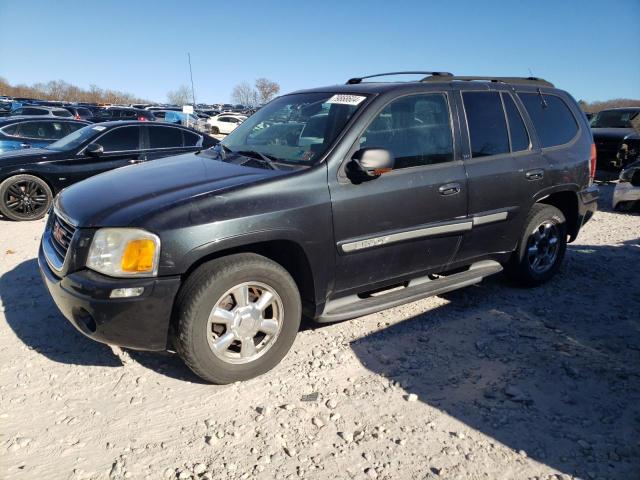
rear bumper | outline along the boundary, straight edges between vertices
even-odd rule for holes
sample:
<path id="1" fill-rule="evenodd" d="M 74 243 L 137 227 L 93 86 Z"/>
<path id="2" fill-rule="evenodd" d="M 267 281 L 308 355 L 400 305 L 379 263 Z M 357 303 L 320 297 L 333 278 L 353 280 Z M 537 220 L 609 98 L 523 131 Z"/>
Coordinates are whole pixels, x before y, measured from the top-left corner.
<path id="1" fill-rule="evenodd" d="M 598 201 L 600 194 L 599 189 L 596 185 L 592 185 L 579 192 L 578 213 L 578 230 L 591 219 L 597 210 L 598 206 Z"/>
<path id="2" fill-rule="evenodd" d="M 63 315 L 82 333 L 99 342 L 142 350 L 163 350 L 167 348 L 168 334 L 174 299 L 180 285 L 180 277 L 129 279 L 118 279 L 105 276 L 89 270 L 84 270 L 72 273 L 60 278 L 56 276 L 49 266 L 40 247 L 38 258 L 39 269 L 44 282 L 56 305 Z M 144 291 L 140 297 L 111 299 L 109 295 L 114 288 L 144 287 Z"/>

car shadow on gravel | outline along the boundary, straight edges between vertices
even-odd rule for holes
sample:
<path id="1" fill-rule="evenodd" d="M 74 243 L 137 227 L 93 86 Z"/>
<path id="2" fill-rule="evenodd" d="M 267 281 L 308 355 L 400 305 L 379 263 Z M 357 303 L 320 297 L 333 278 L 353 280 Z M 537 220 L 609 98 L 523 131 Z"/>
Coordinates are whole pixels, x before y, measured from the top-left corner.
<path id="1" fill-rule="evenodd" d="M 479 285 L 443 295 L 450 303 L 383 329 L 353 342 L 353 351 L 368 369 L 418 395 L 419 400 L 466 424 L 471 428 L 518 452 L 565 473 L 586 478 L 634 478 L 640 471 L 640 294 L 638 288 L 638 267 L 640 263 L 640 239 L 615 246 L 592 246 L 570 245 L 563 270 L 549 284 L 533 289 L 513 288 L 502 275 L 487 279 Z M 478 458 L 467 432 L 467 440 L 456 440 L 464 452 Z M 434 418 L 415 418 L 416 424 L 428 422 Z"/>
<path id="2" fill-rule="evenodd" d="M 20 264 L 0 277 L 0 295 L 4 308 L 5 320 L 24 344 L 55 362 L 79 365 L 89 365 L 115 367 L 123 365 L 121 361 L 114 355 L 109 347 L 89 340 L 74 328 L 60 313 L 48 293 L 40 277 L 37 260 L 31 259 Z"/>
<path id="3" fill-rule="evenodd" d="M 4 306 L 4 312 L 7 323 L 24 344 L 55 362 L 79 365 L 116 367 L 124 366 L 121 360 L 108 346 L 87 338 L 73 327 L 58 310 L 47 291 L 40 277 L 37 260 L 31 259 L 20 264 L 0 277 L 0 298 Z M 138 363 L 152 370 L 169 377 L 194 383 L 205 383 L 190 370 L 175 354 L 159 352 L 138 352 L 126 349 L 126 354 Z"/>

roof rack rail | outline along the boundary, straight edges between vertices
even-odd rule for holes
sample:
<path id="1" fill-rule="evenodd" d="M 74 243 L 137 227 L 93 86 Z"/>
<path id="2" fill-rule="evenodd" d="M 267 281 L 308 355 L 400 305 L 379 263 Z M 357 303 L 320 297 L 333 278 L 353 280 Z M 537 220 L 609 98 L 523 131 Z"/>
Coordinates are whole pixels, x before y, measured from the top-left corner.
<path id="1" fill-rule="evenodd" d="M 453 74 L 446 72 L 420 71 L 401 71 L 399 72 L 392 72 L 384 73 L 352 78 L 347 81 L 346 84 L 359 84 L 365 79 L 384 76 L 401 75 L 410 74 L 427 75 L 431 76 L 426 78 L 449 77 L 453 77 Z"/>
<path id="2" fill-rule="evenodd" d="M 432 75 L 421 80 L 424 82 L 461 81 L 487 81 L 496 83 L 515 84 L 526 84 L 539 86 L 554 87 L 552 83 L 537 77 L 501 77 L 479 76 L 451 76 L 445 79 L 439 76 Z"/>

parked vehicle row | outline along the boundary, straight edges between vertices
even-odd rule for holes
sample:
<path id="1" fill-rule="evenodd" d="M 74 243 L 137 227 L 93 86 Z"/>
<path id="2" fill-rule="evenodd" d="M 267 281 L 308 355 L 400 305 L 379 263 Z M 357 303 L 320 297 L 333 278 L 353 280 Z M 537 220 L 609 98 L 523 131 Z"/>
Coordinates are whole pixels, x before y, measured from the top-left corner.
<path id="1" fill-rule="evenodd" d="M 38 261 L 42 277 L 58 308 L 80 332 L 98 341 L 143 350 L 176 350 L 191 369 L 209 382 L 226 383 L 247 379 L 270 370 L 286 355 L 296 337 L 302 315 L 319 323 L 345 320 L 470 285 L 504 269 L 515 280 L 530 287 L 550 280 L 561 266 L 568 242 L 573 241 L 597 208 L 598 190 L 593 181 L 597 161 L 590 128 L 576 101 L 567 93 L 537 78 L 459 77 L 440 72 L 424 72 L 421 82 L 376 82 L 354 77 L 344 85 L 300 91 L 279 97 L 245 120 L 214 148 L 114 170 L 67 187 L 56 198 L 42 238 Z M 90 162 L 102 139 L 92 138 L 80 148 Z M 1 191 L 13 193 L 15 202 L 35 187 L 31 183 Z M 135 124 L 146 143 L 157 124 Z M 101 126 L 97 124 L 71 134 L 79 138 Z M 52 177 L 59 180 L 70 175 L 61 167 Z"/>

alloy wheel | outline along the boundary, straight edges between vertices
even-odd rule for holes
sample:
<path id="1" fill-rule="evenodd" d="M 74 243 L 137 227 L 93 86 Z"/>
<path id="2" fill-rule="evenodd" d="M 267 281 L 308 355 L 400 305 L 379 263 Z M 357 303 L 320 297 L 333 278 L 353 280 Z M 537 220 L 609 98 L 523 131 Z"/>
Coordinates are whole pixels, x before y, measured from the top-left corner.
<path id="1" fill-rule="evenodd" d="M 277 293 L 272 287 L 260 282 L 245 282 L 230 289 L 217 301 L 208 318 L 206 335 L 209 346 L 216 357 L 228 363 L 241 364 L 252 362 L 266 353 L 275 343 L 282 328 L 284 311 L 282 301 Z"/>
<path id="2" fill-rule="evenodd" d="M 41 215 L 48 205 L 49 200 L 48 195 L 44 187 L 34 180 L 19 180 L 9 186 L 4 195 L 3 201 L 6 208 L 12 212 L 17 216 L 24 218 L 35 217 Z"/>
<path id="3" fill-rule="evenodd" d="M 529 264 L 531 268 L 535 273 L 540 274 L 544 273 L 550 269 L 554 264 L 558 255 L 559 239 L 559 231 L 557 225 L 550 221 L 545 221 L 533 230 L 528 240 L 526 253 Z"/>

